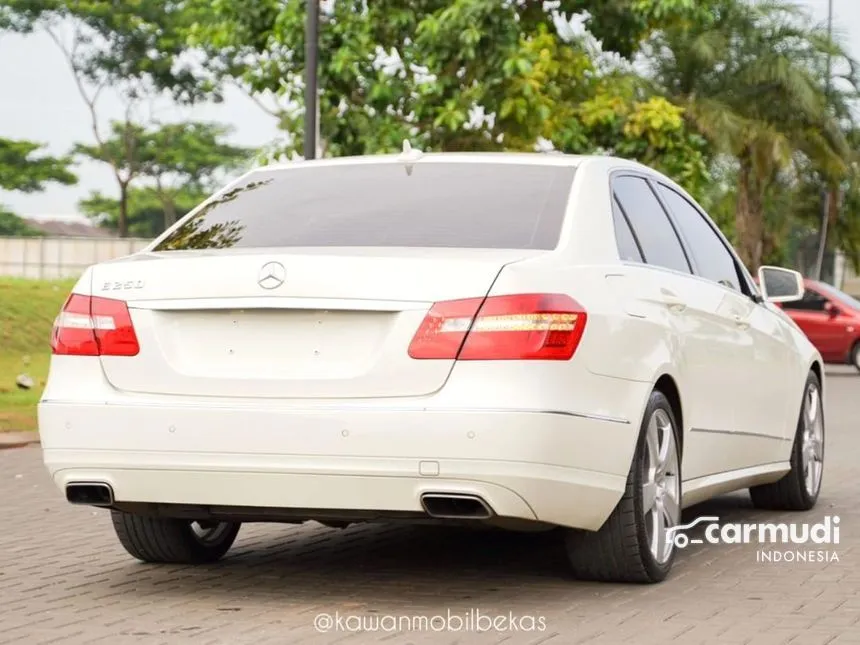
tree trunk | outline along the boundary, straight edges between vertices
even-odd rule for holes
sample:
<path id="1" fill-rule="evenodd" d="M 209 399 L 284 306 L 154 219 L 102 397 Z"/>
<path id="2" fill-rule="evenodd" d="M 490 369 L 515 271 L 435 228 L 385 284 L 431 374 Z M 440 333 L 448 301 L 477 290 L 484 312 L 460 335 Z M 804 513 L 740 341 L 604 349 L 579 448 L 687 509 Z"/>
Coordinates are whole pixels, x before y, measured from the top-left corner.
<path id="1" fill-rule="evenodd" d="M 163 200 L 164 224 L 164 230 L 166 230 L 172 226 L 177 220 L 177 213 L 176 206 L 172 199 L 168 199 Z"/>
<path id="2" fill-rule="evenodd" d="M 740 158 L 740 167 L 738 177 L 736 220 L 737 250 L 743 262 L 752 273 L 756 272 L 761 265 L 763 249 L 763 235 L 764 231 L 763 220 L 762 197 L 759 183 L 756 179 L 749 154 L 745 153 Z"/>
<path id="3" fill-rule="evenodd" d="M 830 192 L 828 203 L 828 218 L 829 222 L 828 231 L 834 232 L 837 221 L 840 208 L 840 190 L 838 186 L 832 186 L 829 188 Z"/>
<path id="4" fill-rule="evenodd" d="M 824 263 L 827 257 L 827 250 L 832 247 L 832 241 L 839 213 L 841 192 L 839 186 L 835 186 L 828 184 L 825 189 L 824 198 L 825 199 L 826 217 L 822 217 L 818 238 L 818 244 L 815 267 L 816 271 L 813 277 L 817 279 L 824 279 L 825 272 Z M 821 267 L 818 266 L 819 256 L 821 261 Z"/>
<path id="5" fill-rule="evenodd" d="M 124 238 L 128 237 L 128 184 L 120 182 L 119 210 L 118 227 L 119 238 Z"/>

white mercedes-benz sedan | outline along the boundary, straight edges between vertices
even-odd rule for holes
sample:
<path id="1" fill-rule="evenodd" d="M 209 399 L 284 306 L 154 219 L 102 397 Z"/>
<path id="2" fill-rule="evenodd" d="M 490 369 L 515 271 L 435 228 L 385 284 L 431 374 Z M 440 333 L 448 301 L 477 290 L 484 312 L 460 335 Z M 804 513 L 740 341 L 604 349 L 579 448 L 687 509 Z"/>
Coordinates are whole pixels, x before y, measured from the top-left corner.
<path id="1" fill-rule="evenodd" d="M 707 214 L 675 182 L 640 164 L 614 158 L 532 154 L 405 154 L 303 162 L 253 170 L 211 197 L 139 253 L 91 267 L 81 277 L 54 324 L 50 375 L 38 411 L 45 464 L 70 503 L 109 508 L 118 538 L 130 555 L 147 562 L 194 563 L 214 561 L 228 552 L 242 522 L 320 522 L 335 527 L 363 521 L 446 521 L 490 524 L 515 530 L 554 530 L 578 578 L 654 583 L 667 577 L 676 552 L 670 529 L 681 524 L 681 509 L 719 494 L 748 487 L 757 508 L 807 510 L 816 503 L 823 475 L 822 357 L 774 302 L 798 299 L 804 287 L 797 273 L 767 266 L 759 272 L 761 290 Z"/>

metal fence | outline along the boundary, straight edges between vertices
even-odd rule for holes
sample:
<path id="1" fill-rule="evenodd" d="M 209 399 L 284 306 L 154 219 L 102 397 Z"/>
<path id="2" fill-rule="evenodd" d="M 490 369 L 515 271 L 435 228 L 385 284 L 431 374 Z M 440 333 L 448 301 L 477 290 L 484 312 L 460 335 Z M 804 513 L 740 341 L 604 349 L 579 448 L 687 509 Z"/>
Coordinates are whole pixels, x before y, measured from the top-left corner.
<path id="1" fill-rule="evenodd" d="M 0 275 L 7 276 L 50 279 L 57 278 L 76 278 L 90 265 L 131 254 L 146 246 L 151 240 L 132 238 L 37 237 L 0 237 Z"/>
<path id="2" fill-rule="evenodd" d="M 0 237 L 0 276 L 7 276 L 50 279 L 55 278 L 76 278 L 89 266 L 108 260 L 132 254 L 149 244 L 150 240 L 138 238 L 96 238 L 74 237 Z M 837 254 L 835 258 L 831 255 L 825 265 L 827 269 L 825 279 L 855 296 L 860 296 L 860 276 L 842 254 Z"/>

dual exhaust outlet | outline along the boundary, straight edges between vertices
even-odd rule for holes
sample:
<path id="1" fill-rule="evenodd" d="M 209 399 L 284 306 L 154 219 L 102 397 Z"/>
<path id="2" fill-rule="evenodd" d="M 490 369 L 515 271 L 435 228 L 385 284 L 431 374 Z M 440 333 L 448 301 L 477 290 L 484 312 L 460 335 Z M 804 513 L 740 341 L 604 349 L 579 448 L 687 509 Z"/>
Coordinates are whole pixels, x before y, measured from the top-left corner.
<path id="1" fill-rule="evenodd" d="M 465 520 L 483 520 L 491 518 L 495 513 L 481 497 L 475 495 L 450 493 L 424 493 L 420 499 L 422 507 L 427 515 L 436 519 Z M 69 483 L 65 490 L 67 501 L 72 504 L 100 507 L 110 507 L 114 505 L 115 501 L 113 490 L 107 483 L 84 483 Z"/>

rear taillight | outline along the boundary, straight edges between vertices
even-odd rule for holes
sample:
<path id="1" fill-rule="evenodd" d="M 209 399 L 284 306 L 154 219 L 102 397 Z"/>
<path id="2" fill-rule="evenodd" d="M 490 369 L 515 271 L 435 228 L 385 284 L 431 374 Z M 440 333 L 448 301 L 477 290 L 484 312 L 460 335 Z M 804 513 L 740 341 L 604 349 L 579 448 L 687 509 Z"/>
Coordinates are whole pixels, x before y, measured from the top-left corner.
<path id="1" fill-rule="evenodd" d="M 435 303 L 424 318 L 409 347 L 409 357 L 419 359 L 456 359 L 475 317 L 484 299 L 475 298 L 473 299 L 450 301 Z"/>
<path id="2" fill-rule="evenodd" d="M 139 346 L 129 311 L 125 302 L 111 299 L 75 294 L 71 294 L 67 300 L 61 312 L 54 322 L 51 344 L 53 354 L 61 355 L 98 356 L 133 356 L 138 354 Z"/>
<path id="3" fill-rule="evenodd" d="M 409 348 L 409 356 L 416 359 L 500 360 L 569 360 L 575 352 L 584 331 L 587 315 L 581 306 L 569 296 L 558 294 L 524 294 L 442 302 L 434 304 L 424 319 Z"/>

